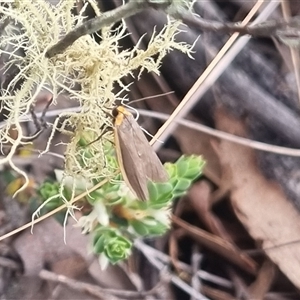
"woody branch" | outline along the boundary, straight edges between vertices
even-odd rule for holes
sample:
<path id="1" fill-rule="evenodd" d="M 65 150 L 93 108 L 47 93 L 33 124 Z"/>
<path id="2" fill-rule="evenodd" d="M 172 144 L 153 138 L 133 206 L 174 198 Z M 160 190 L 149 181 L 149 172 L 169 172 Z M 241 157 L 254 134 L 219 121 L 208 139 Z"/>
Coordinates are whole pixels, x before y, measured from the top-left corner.
<path id="1" fill-rule="evenodd" d="M 134 15 L 148 8 L 152 8 L 165 11 L 168 14 L 174 18 L 182 20 L 187 25 L 205 31 L 231 33 L 238 32 L 241 34 L 248 34 L 254 37 L 268 37 L 272 36 L 279 37 L 287 37 L 300 38 L 300 17 L 298 16 L 292 18 L 288 21 L 280 20 L 272 20 L 256 25 L 250 25 L 244 26 L 237 23 L 224 23 L 216 21 L 206 20 L 199 16 L 194 14 L 174 0 L 161 0 L 160 2 L 153 0 L 132 0 L 127 3 L 113 10 L 106 12 L 101 15 L 90 20 L 66 34 L 59 42 L 54 45 L 46 52 L 46 56 L 50 58 L 62 52 L 79 38 L 85 35 L 94 33 L 102 28 Z"/>

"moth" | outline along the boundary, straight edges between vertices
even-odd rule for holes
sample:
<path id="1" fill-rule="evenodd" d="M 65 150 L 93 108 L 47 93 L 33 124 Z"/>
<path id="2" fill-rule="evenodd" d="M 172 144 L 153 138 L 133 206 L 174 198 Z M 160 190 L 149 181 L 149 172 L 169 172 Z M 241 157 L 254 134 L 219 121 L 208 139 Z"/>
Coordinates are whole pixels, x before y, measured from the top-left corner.
<path id="1" fill-rule="evenodd" d="M 131 113 L 124 106 L 118 106 L 113 110 L 114 122 L 114 137 L 116 153 L 118 162 L 124 181 L 139 200 L 145 201 L 149 199 L 148 187 L 147 186 L 149 180 L 156 183 L 169 181 L 168 175 L 160 160 L 148 141 L 140 127 Z"/>

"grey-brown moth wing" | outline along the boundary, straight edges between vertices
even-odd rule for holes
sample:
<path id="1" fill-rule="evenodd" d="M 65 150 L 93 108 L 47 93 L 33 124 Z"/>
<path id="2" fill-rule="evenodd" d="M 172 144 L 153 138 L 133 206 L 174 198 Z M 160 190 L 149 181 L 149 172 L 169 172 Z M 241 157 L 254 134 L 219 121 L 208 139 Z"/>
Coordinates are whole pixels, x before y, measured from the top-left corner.
<path id="1" fill-rule="evenodd" d="M 168 181 L 168 176 L 161 162 L 155 152 L 150 145 L 143 132 L 132 115 L 125 115 L 122 123 L 115 128 L 115 132 L 116 144 L 119 144 L 119 148 L 117 151 L 118 160 L 120 165 L 122 165 L 121 169 L 124 180 L 134 192 L 138 199 L 146 201 L 149 198 L 147 184 L 149 180 L 155 182 L 164 182 Z"/>

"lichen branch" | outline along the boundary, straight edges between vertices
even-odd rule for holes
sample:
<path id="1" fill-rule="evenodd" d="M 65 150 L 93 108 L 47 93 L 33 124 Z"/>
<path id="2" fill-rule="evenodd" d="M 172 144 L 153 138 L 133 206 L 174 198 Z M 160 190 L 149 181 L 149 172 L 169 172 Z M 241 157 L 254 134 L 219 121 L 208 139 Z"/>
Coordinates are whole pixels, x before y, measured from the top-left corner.
<path id="1" fill-rule="evenodd" d="M 81 25 L 69 32 L 57 43 L 48 50 L 46 54 L 47 57 L 50 58 L 58 54 L 63 52 L 66 48 L 73 44 L 77 39 L 85 35 L 93 33 L 97 31 L 106 26 L 110 26 L 115 23 L 123 19 L 131 16 L 136 14 L 144 9 L 148 6 L 147 1 L 133 0 L 126 4 L 119 7 L 111 11 L 102 14 L 102 15 L 85 22 Z"/>

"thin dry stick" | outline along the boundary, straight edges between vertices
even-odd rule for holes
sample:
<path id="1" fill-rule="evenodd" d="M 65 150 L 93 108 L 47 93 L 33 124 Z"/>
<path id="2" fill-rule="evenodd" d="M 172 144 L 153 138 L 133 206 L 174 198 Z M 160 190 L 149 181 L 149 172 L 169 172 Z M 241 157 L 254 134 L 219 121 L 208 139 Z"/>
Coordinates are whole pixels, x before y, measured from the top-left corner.
<path id="1" fill-rule="evenodd" d="M 164 253 L 146 244 L 141 240 L 137 239 L 136 241 L 135 239 L 135 244 L 136 248 L 141 250 L 145 255 L 146 257 L 151 256 L 151 257 L 155 257 L 160 261 L 167 265 L 169 265 L 173 263 L 173 259 L 171 259 L 170 255 Z M 200 279 L 203 280 L 209 281 L 220 286 L 228 288 L 232 288 L 232 283 L 224 278 L 207 272 L 200 269 L 197 273 Z M 191 266 L 181 261 L 176 260 L 176 262 L 179 267 L 184 271 L 190 274 L 192 273 L 192 271 Z"/>
<path id="2" fill-rule="evenodd" d="M 103 185 L 108 182 L 108 179 L 106 179 L 100 182 L 89 190 L 84 192 L 77 196 L 68 203 L 64 204 L 57 208 L 51 211 L 37 219 L 30 222 L 0 237 L 0 241 L 1 241 L 11 236 L 28 228 L 29 228 L 34 225 L 57 213 L 67 207 L 67 205 L 72 204 L 79 200 L 88 195 L 92 192 L 96 190 Z"/>
<path id="3" fill-rule="evenodd" d="M 108 289 L 100 287 L 99 286 L 83 282 L 69 278 L 63 275 L 58 274 L 45 270 L 43 270 L 38 274 L 41 279 L 55 282 L 64 284 L 74 290 L 82 292 L 86 292 L 97 297 L 103 298 L 105 295 L 105 299 L 122 299 L 118 297 L 134 299 L 140 299 L 145 297 L 151 295 L 155 294 L 157 289 L 162 285 L 159 282 L 155 287 L 148 291 L 132 291 L 112 289 Z"/>
<path id="4" fill-rule="evenodd" d="M 144 255 L 151 264 L 152 265 L 161 272 L 161 278 L 166 281 L 168 282 L 170 281 L 179 288 L 181 289 L 191 296 L 192 296 L 197 300 L 209 300 L 205 296 L 198 291 L 194 289 L 180 278 L 177 276 L 169 272 L 166 268 L 166 264 L 161 261 L 156 257 L 152 255 L 147 250 L 147 248 L 143 247 L 143 243 L 141 241 L 137 240 L 135 242 L 135 247 L 139 249 Z"/>
<path id="5" fill-rule="evenodd" d="M 54 45 L 46 52 L 46 57 L 50 58 L 60 53 L 64 52 L 64 50 L 75 42 L 79 38 L 85 35 L 94 33 L 99 30 L 105 26 L 109 26 L 114 23 L 134 15 L 144 10 L 149 7 L 160 8 L 162 9 L 167 7 L 171 4 L 167 1 L 159 3 L 143 0 L 132 0 L 127 3 L 111 11 L 107 11 L 100 16 L 98 16 L 85 22 L 81 25 L 77 27 L 73 30 L 67 33 L 59 42 Z"/>
<path id="6" fill-rule="evenodd" d="M 175 119 L 175 123 L 179 124 L 188 128 L 194 129 L 198 131 L 203 132 L 215 137 L 233 142 L 254 149 L 277 154 L 298 157 L 300 157 L 300 150 L 292 148 L 273 145 L 248 139 L 241 137 L 206 126 L 189 120 L 183 119 Z M 138 109 L 139 114 L 146 116 L 157 118 L 164 120 L 168 120 L 170 117 L 170 115 L 154 111 L 150 111 L 141 109 Z M 75 112 L 80 110 L 80 107 L 69 107 L 71 108 L 60 109 L 49 111 L 47 114 L 48 117 L 56 116 L 61 113 L 70 111 Z M 48 152 L 44 154 L 50 154 L 58 157 L 64 160 L 64 157 L 60 155 L 55 153 Z M 40 153 L 42 150 L 27 149 L 31 151 Z M 25 122 L 29 121 L 25 117 L 25 118 L 21 120 Z M 36 114 L 39 116 L 40 112 Z M 17 163 L 20 163 L 18 159 Z M 1 122 L 0 125 L 1 128 Z"/>
<path id="7" fill-rule="evenodd" d="M 191 285 L 195 290 L 203 290 L 201 279 L 199 277 L 197 273 L 198 269 L 201 268 L 201 262 L 203 257 L 199 250 L 199 246 L 198 244 L 194 244 L 192 248 L 191 265 L 192 270 Z M 191 296 L 190 300 L 194 300 L 194 297 Z"/>
<path id="8" fill-rule="evenodd" d="M 157 143 L 157 140 L 166 140 L 172 133 L 175 129 L 177 125 L 173 121 L 177 118 L 183 118 L 193 107 L 200 97 L 199 93 L 197 93 L 200 86 L 202 87 L 201 94 L 202 95 L 206 92 L 217 79 L 225 69 L 230 62 L 233 58 L 229 60 L 220 67 L 221 71 L 217 74 L 213 74 L 213 71 L 215 71 L 216 67 L 222 59 L 225 54 L 230 48 L 239 36 L 239 33 L 234 33 L 229 39 L 223 47 L 212 61 L 193 86 L 188 92 L 184 98 L 174 111 L 171 116 L 158 131 L 150 143 L 153 144 L 154 149 L 157 150 L 161 147 L 161 143 Z M 263 20 L 261 19 L 267 18 L 272 11 L 278 6 L 278 2 L 274 0 L 268 4 L 261 14 L 255 21 L 254 24 Z M 251 19 L 257 12 L 264 2 L 263 0 L 259 0 L 254 6 L 242 23 L 242 25 L 248 24 Z M 248 41 L 249 37 L 243 37 L 242 42 Z M 244 44 L 240 45 L 243 46 Z"/>
<path id="9" fill-rule="evenodd" d="M 283 155 L 291 156 L 300 157 L 300 149 L 296 149 L 285 147 L 273 145 L 261 142 L 254 141 L 246 138 L 241 137 L 225 132 L 215 129 L 209 127 L 195 122 L 183 119 L 175 119 L 174 122 L 184 126 L 216 137 L 222 139 L 241 145 L 252 148 L 258 150 Z M 163 113 L 152 111 L 142 110 L 138 110 L 141 115 L 157 118 L 164 120 L 167 120 L 171 117 L 168 115 Z"/>

